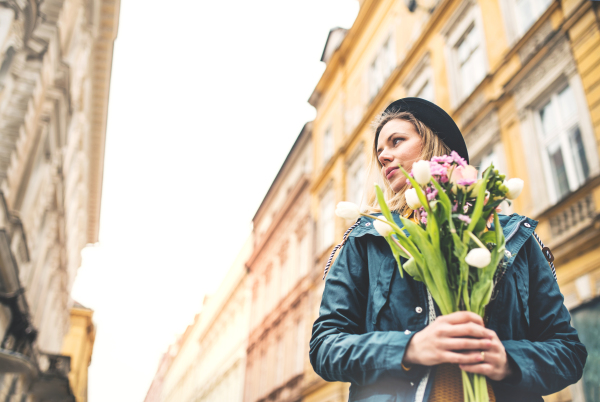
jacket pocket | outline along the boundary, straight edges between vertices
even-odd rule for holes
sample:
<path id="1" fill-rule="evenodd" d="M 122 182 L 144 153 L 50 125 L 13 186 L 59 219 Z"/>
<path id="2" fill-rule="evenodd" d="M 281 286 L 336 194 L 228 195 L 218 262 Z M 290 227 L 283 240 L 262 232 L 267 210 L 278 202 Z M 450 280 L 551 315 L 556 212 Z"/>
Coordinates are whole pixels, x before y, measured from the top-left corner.
<path id="1" fill-rule="evenodd" d="M 515 277 L 516 283 L 519 302 L 519 306 L 525 319 L 528 329 L 530 324 L 529 307 L 529 292 L 528 279 L 524 278 L 523 273 L 518 270 L 515 273 Z"/>
<path id="2" fill-rule="evenodd" d="M 395 259 L 392 257 L 386 257 L 382 262 L 377 281 L 375 290 L 373 294 L 373 312 L 372 325 L 376 327 L 378 318 L 382 309 L 388 300 L 389 296 L 392 279 L 395 270 L 397 269 Z"/>

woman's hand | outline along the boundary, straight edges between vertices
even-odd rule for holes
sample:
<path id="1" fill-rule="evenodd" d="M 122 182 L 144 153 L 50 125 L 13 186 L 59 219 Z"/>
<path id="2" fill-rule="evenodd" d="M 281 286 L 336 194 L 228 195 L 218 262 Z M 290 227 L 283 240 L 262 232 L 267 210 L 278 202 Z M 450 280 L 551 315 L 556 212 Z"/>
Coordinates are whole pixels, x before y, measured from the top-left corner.
<path id="1" fill-rule="evenodd" d="M 438 317 L 435 321 L 413 336 L 407 347 L 403 361 L 404 365 L 417 364 L 429 366 L 445 363 L 459 364 L 462 369 L 469 372 L 483 374 L 494 380 L 500 380 L 511 374 L 506 353 L 502 344 L 494 331 L 485 328 L 482 318 L 475 313 L 462 311 Z"/>
<path id="2" fill-rule="evenodd" d="M 492 333 L 491 344 L 487 349 L 482 349 L 484 352 L 484 359 L 478 363 L 474 364 L 460 364 L 460 368 L 465 371 L 484 375 L 493 380 L 500 381 L 512 375 L 513 372 L 510 366 L 506 352 L 503 345 L 494 331 L 489 331 Z"/>

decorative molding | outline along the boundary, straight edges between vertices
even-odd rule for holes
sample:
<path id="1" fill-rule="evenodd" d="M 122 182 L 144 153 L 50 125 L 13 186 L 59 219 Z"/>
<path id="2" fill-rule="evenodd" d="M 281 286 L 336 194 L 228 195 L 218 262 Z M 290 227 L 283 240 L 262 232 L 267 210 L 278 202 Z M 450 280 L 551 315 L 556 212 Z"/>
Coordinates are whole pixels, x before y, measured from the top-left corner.
<path id="1" fill-rule="evenodd" d="M 450 36 L 452 31 L 458 27 L 463 20 L 468 16 L 468 12 L 471 7 L 476 4 L 476 0 L 464 0 L 458 7 L 442 28 L 440 30 L 440 35 L 446 37 Z"/>
<path id="2" fill-rule="evenodd" d="M 519 56 L 521 60 L 522 65 L 525 65 L 531 58 L 535 54 L 546 44 L 548 40 L 554 32 L 552 28 L 552 24 L 550 20 L 546 20 L 539 28 L 521 47 L 518 51 Z"/>
<path id="3" fill-rule="evenodd" d="M 569 44 L 567 39 L 564 37 L 549 50 L 547 55 L 532 69 L 517 83 L 512 91 L 516 99 L 520 106 L 524 106 L 520 100 L 529 98 L 528 93 L 541 81 L 543 77 L 547 75 L 549 71 L 556 70 L 557 66 L 567 63 L 564 70 L 577 68 L 571 53 Z"/>
<path id="4" fill-rule="evenodd" d="M 483 150 L 499 140 L 500 128 L 500 124 L 496 109 L 493 109 L 484 117 L 470 130 L 464 135 L 466 144 L 469 151 L 471 161 L 476 158 Z"/>

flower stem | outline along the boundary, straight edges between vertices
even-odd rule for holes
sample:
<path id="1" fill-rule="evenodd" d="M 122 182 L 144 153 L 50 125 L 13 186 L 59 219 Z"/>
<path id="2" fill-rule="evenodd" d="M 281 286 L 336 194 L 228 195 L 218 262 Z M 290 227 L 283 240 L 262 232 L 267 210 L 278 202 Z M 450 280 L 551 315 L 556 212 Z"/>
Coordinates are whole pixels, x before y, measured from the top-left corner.
<path id="1" fill-rule="evenodd" d="M 464 392 L 466 389 L 466 393 L 463 396 L 465 401 L 468 402 L 480 402 L 475 399 L 473 385 L 475 385 L 471 383 L 468 373 L 462 370 L 461 370 L 463 382 L 463 388 Z"/>
<path id="2" fill-rule="evenodd" d="M 408 252 L 398 241 L 398 240 L 393 237 L 391 237 L 394 242 L 410 257 L 408 258 L 412 258 L 412 257 L 411 253 Z"/>
<path id="3" fill-rule="evenodd" d="M 471 231 L 467 231 L 468 235 L 472 238 L 474 242 L 480 246 L 482 248 L 486 248 L 486 247 Z"/>

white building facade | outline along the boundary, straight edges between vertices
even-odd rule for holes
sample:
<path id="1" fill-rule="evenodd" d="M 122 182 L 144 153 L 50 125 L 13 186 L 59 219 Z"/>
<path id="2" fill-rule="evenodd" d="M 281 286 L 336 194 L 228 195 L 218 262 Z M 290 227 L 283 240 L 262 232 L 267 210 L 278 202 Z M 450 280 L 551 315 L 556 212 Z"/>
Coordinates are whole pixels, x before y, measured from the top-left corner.
<path id="1" fill-rule="evenodd" d="M 81 259 L 81 251 L 86 244 L 98 242 L 100 203 L 103 173 L 107 112 L 113 45 L 117 33 L 120 0 L 9 0 L 0 2 L 0 256 L 2 263 L 0 269 L 0 400 L 43 400 L 51 397 L 74 401 L 68 381 L 69 357 L 59 355 L 69 328 L 70 294 Z"/>
<path id="2" fill-rule="evenodd" d="M 177 355 L 173 359 L 163 378 L 160 402 L 213 402 L 222 401 L 241 402 L 243 395 L 247 343 L 250 319 L 250 294 L 247 271 L 245 263 L 251 253 L 253 241 L 250 235 L 215 293 L 206 299 L 201 312 L 183 336 Z"/>
<path id="3" fill-rule="evenodd" d="M 313 319 L 310 292 L 315 276 L 313 255 L 315 232 L 310 210 L 310 179 L 313 162 L 312 145 L 312 123 L 306 123 L 253 219 L 255 238 L 254 251 L 247 263 L 252 289 L 252 310 L 247 355 L 245 395 L 244 402 L 267 401 L 296 401 L 300 399 L 305 385 L 306 371 L 311 370 L 308 358 L 310 331 Z"/>

